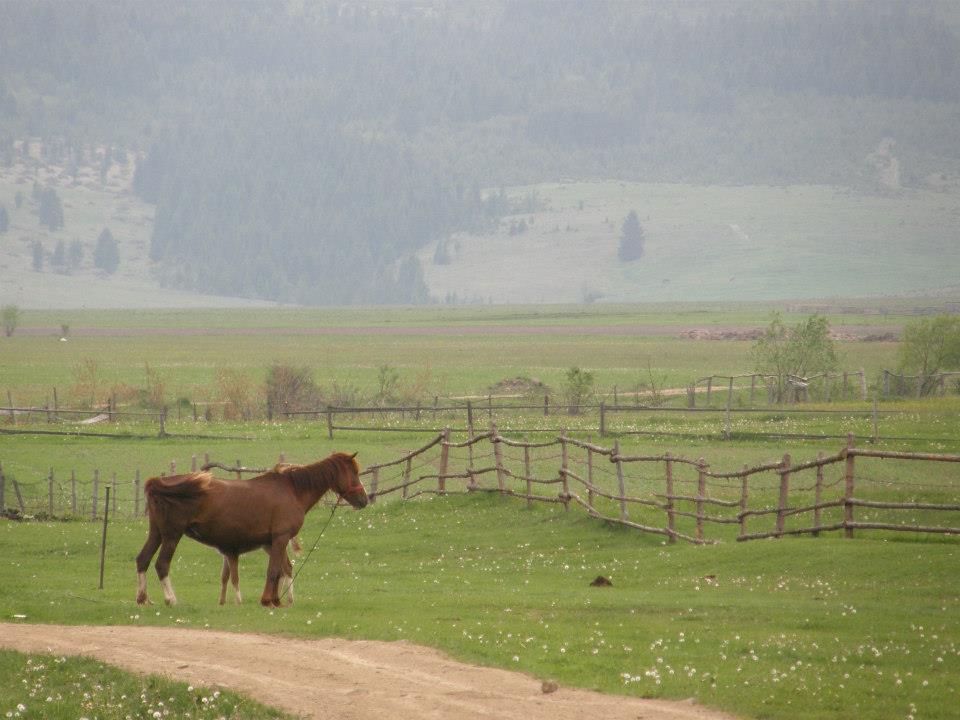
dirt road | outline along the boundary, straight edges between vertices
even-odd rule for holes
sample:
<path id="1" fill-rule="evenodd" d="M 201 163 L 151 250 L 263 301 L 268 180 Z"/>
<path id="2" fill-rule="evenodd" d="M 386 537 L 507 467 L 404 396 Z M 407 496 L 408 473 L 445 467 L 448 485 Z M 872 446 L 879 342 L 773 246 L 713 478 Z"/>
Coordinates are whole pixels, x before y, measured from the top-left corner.
<path id="1" fill-rule="evenodd" d="M 269 705 L 300 715 L 331 720 L 398 720 L 430 718 L 525 720 L 579 720 L 587 716 L 610 720 L 730 720 L 732 716 L 702 708 L 692 703 L 636 699 L 563 688 L 548 694 L 542 693 L 541 682 L 521 673 L 471 666 L 451 659 L 434 650 L 402 642 L 353 641 L 338 639 L 301 640 L 262 635 L 150 627 L 78 627 L 0 623 L 0 647 L 32 652 L 89 656 L 134 672 L 160 674 L 189 683 L 231 688 Z"/>

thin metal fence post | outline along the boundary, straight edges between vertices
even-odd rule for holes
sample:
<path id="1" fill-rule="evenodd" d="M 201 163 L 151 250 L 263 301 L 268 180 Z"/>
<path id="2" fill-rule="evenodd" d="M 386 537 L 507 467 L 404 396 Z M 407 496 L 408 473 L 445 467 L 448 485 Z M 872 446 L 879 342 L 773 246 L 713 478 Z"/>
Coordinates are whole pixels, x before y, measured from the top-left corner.
<path id="1" fill-rule="evenodd" d="M 854 534 L 854 529 L 850 526 L 854 520 L 854 507 L 851 503 L 854 494 L 855 476 L 855 456 L 849 452 L 854 448 L 855 442 L 855 438 L 853 433 L 849 433 L 848 436 L 846 450 L 844 504 L 844 534 L 846 538 L 853 538 Z"/>
<path id="2" fill-rule="evenodd" d="M 108 521 L 110 501 L 110 486 L 107 486 L 105 492 L 105 501 L 101 545 L 100 562 L 99 587 L 101 591 L 104 587 L 104 579 L 105 559 L 107 532 Z"/>

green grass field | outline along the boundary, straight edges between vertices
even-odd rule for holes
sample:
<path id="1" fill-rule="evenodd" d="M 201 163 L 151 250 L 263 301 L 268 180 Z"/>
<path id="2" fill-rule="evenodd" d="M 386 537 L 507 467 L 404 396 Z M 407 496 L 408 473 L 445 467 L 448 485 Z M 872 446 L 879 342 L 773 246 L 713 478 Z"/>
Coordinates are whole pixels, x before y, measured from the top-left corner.
<path id="1" fill-rule="evenodd" d="M 181 544 L 171 573 L 181 605 L 140 608 L 134 604 L 133 558 L 145 536 L 145 523 L 117 523 L 110 528 L 105 591 L 96 591 L 99 526 L 92 523 L 2 523 L 2 544 L 18 551 L 4 554 L 0 616 L 24 615 L 27 622 L 168 625 L 277 633 L 301 637 L 338 636 L 390 640 L 403 639 L 438 647 L 464 660 L 515 669 L 571 685 L 647 697 L 688 698 L 749 717 L 824 718 L 952 717 L 957 703 L 958 653 L 957 543 L 937 540 L 806 539 L 699 547 L 662 545 L 659 539 L 616 528 L 555 508 L 524 509 L 520 502 L 487 496 L 443 498 L 372 506 L 365 511 L 336 513 L 321 547 L 298 580 L 297 603 L 290 609 L 267 612 L 255 604 L 216 606 L 220 561 L 215 552 L 187 540 Z M 241 586 L 246 598 L 255 598 L 262 583 L 265 555 L 257 552 L 241 560 Z M 302 534 L 309 543 L 327 514 L 318 510 Z M 612 589 L 588 586 L 598 573 L 612 578 Z"/>
<path id="2" fill-rule="evenodd" d="M 423 497 L 404 504 L 388 498 L 361 512 L 339 512 L 299 582 L 295 607 L 270 613 L 255 605 L 217 607 L 219 556 L 189 540 L 182 543 L 172 571 L 180 606 L 139 608 L 135 605 L 133 560 L 145 537 L 146 523 L 132 520 L 134 477 L 190 467 L 191 456 L 268 467 L 283 453 L 288 461 L 309 462 L 334 450 L 359 451 L 363 466 L 393 459 L 425 443 L 430 433 L 339 431 L 329 440 L 324 419 L 198 423 L 172 409 L 165 439 L 152 422 L 92 426 L 126 438 L 0 434 L 0 459 L 5 475 L 21 483 L 31 513 L 45 508 L 48 472 L 53 468 L 58 515 L 70 504 L 69 472 L 78 474 L 80 515 L 89 513 L 94 469 L 106 484 L 116 472 L 120 502 L 109 532 L 106 590 L 96 591 L 99 523 L 0 521 L 0 618 L 25 615 L 25 622 L 156 624 L 284 634 L 410 640 L 443 649 L 464 660 L 516 669 L 566 684 L 637 696 L 687 698 L 755 718 L 953 717 L 960 683 L 960 594 L 957 539 L 888 532 L 736 543 L 731 525 L 709 531 L 721 544 L 701 548 L 608 525 L 575 511 L 489 495 Z M 210 312 L 197 317 L 170 312 L 80 313 L 66 316 L 74 327 L 239 327 L 223 336 L 77 336 L 64 343 L 49 335 L 0 338 L 0 376 L 15 398 L 42 404 L 57 385 L 63 405 L 78 401 L 76 367 L 88 358 L 97 364 L 97 398 L 118 386 L 141 387 L 145 361 L 159 372 L 168 398 L 217 399 L 216 372 L 225 367 L 246 373 L 255 389 L 272 361 L 311 367 L 319 384 L 351 383 L 370 393 L 380 365 L 389 364 L 430 396 L 482 395 L 493 382 L 518 375 L 535 375 L 554 387 L 573 364 L 594 372 L 602 389 L 650 380 L 646 362 L 668 387 L 711 373 L 748 370 L 749 341 L 682 341 L 675 328 L 763 324 L 766 308 L 742 305 L 716 308 L 586 308 L 454 308 L 432 315 L 424 310 Z M 724 470 L 779 460 L 788 451 L 796 462 L 838 451 L 842 440 L 762 437 L 755 433 L 870 436 L 870 403 L 846 401 L 858 414 L 791 415 L 774 410 L 733 416 L 733 439 L 722 442 L 723 414 L 613 413 L 607 423 L 627 454 L 674 452 Z M 858 484 L 876 500 L 960 503 L 960 465 L 859 459 Z M 880 442 L 878 448 L 958 453 L 957 398 L 883 402 L 882 434 L 915 439 Z M 243 327 L 311 325 L 571 325 L 570 334 L 550 335 L 243 335 Z M 544 440 L 561 428 L 608 446 L 615 437 L 598 438 L 595 415 L 530 414 L 494 417 L 505 436 Z M 896 361 L 895 343 L 841 342 L 842 363 L 873 372 Z M 578 325 L 631 323 L 636 317 L 669 328 L 662 336 L 588 335 L 575 332 Z M 346 418 L 342 421 L 426 428 L 464 425 L 463 415 L 426 414 L 422 417 Z M 628 490 L 661 493 L 662 466 L 625 465 Z M 265 555 L 256 552 L 241 561 L 241 586 L 252 601 L 262 586 Z M 858 509 L 858 518 L 957 525 L 934 511 L 893 514 Z M 763 475 L 752 487 L 751 508 L 776 502 L 776 477 Z M 555 478 L 558 450 L 534 453 L 534 474 Z M 632 507 L 630 519 L 663 526 L 663 512 Z M 309 547 L 327 514 L 318 509 L 300 536 Z M 48 426 L 42 418 L 18 420 L 18 430 L 78 429 L 75 425 Z M 27 313 L 24 326 L 59 326 L 55 314 Z M 1 660 L 17 678 L 27 671 L 24 656 L 6 655 Z M 597 469 L 597 482 L 611 491 L 617 483 L 609 463 Z M 848 316 L 895 327 L 908 316 Z M 0 702 L 14 708 L 23 699 L 0 685 Z M 695 483 L 695 472 L 687 466 L 677 469 L 677 483 Z M 522 460 L 518 450 L 505 448 L 505 460 L 515 471 Z M 613 588 L 588 587 L 598 573 L 613 578 Z M 456 450 L 450 462 L 462 467 L 467 451 Z M 810 472 L 794 479 L 809 494 Z M 734 489 L 715 488 L 716 498 L 735 497 Z M 614 503 L 597 502 L 603 513 L 616 515 Z M 382 486 L 394 481 L 398 468 L 382 474 Z M 755 520 L 750 530 L 763 530 L 773 520 Z M 477 425 L 489 419 L 478 402 Z M 491 448 L 477 446 L 478 465 Z M 677 528 L 692 533 L 688 517 Z"/>

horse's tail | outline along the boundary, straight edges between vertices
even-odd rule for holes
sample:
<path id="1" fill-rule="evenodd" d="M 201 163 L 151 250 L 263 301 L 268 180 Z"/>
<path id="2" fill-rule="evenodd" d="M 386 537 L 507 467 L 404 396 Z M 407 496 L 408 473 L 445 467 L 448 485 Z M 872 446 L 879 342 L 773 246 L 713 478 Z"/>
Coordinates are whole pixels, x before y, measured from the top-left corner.
<path id="1" fill-rule="evenodd" d="M 156 509 L 158 505 L 171 506 L 193 506 L 205 496 L 214 476 L 209 472 L 204 471 L 182 475 L 153 477 L 147 480 L 144 487 L 148 511 Z"/>

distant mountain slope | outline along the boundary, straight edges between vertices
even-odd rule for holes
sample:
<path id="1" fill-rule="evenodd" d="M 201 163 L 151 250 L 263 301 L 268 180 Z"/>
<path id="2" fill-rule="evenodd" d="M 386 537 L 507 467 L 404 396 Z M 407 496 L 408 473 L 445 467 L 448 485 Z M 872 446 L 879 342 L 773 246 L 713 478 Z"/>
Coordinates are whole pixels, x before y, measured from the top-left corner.
<path id="1" fill-rule="evenodd" d="M 731 187 L 607 182 L 554 184 L 510 189 L 515 199 L 537 197 L 542 208 L 504 218 L 497 232 L 485 235 L 461 234 L 420 251 L 427 285 L 433 297 L 450 302 L 492 301 L 513 303 L 607 301 L 746 300 L 890 295 L 960 289 L 960 243 L 960 192 L 908 191 L 884 197 L 821 186 Z M 645 251 L 641 259 L 624 264 L 617 257 L 622 221 L 635 208 L 646 236 Z"/>

